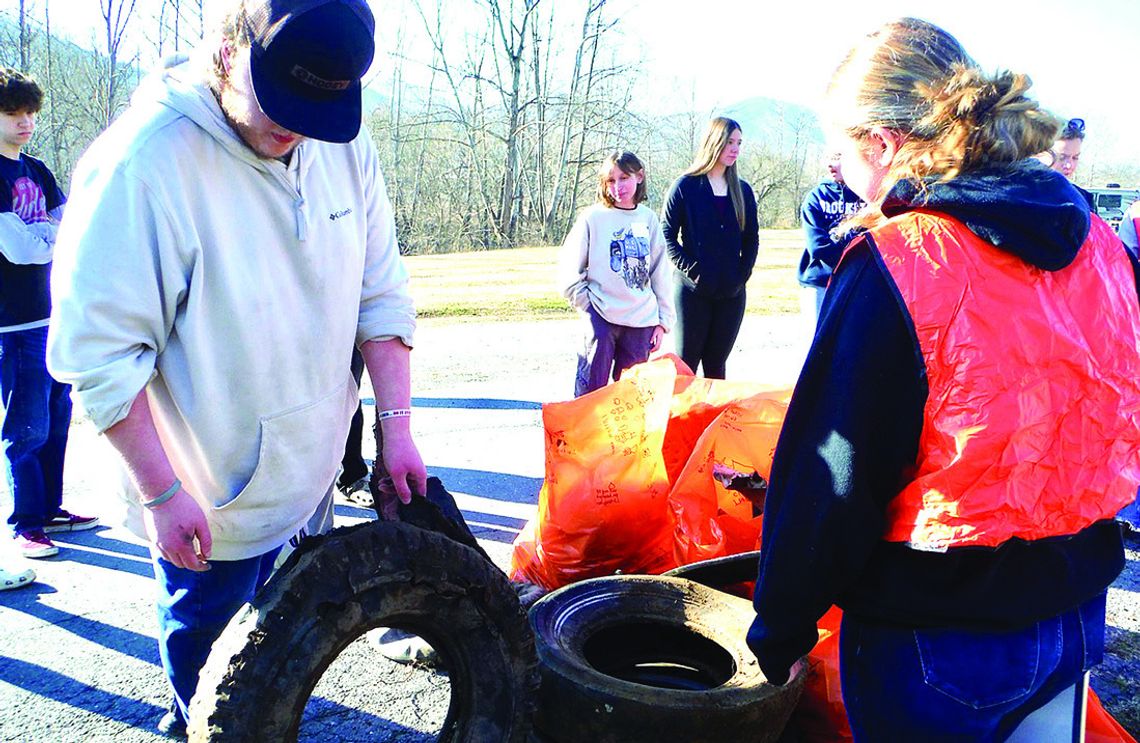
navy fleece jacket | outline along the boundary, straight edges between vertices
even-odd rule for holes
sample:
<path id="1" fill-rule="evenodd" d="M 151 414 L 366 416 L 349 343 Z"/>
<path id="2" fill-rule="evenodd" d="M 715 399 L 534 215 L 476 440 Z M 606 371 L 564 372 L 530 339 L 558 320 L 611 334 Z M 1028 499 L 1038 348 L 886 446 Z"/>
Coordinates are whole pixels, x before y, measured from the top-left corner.
<path id="1" fill-rule="evenodd" d="M 662 228 L 670 258 L 677 270 L 678 280 L 701 296 L 712 297 L 736 296 L 742 292 L 752 272 L 758 253 L 758 233 L 757 206 L 751 187 L 742 180 L 741 185 L 745 214 L 745 225 L 742 231 L 735 219 L 724 220 L 715 204 L 712 188 L 706 176 L 682 175 L 671 187 L 666 196 L 662 212 Z"/>

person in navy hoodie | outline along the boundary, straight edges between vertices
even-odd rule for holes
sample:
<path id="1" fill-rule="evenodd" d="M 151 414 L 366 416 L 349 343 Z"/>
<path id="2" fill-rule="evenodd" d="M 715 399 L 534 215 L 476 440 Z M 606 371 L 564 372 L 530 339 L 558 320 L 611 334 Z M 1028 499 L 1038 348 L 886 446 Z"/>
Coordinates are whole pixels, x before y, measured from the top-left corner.
<path id="1" fill-rule="evenodd" d="M 852 237 L 851 232 L 840 227 L 841 223 L 852 216 L 865 206 L 865 202 L 847 187 L 843 180 L 841 163 L 837 153 L 832 153 L 825 162 L 832 180 L 822 182 L 806 196 L 801 209 L 801 221 L 804 230 L 806 246 L 800 261 L 797 279 L 804 288 L 801 306 L 804 315 L 815 328 L 827 285 L 844 248 Z"/>
<path id="2" fill-rule="evenodd" d="M 13 512 L 7 521 L 14 531 L 17 550 L 26 558 L 46 558 L 59 552 L 47 533 L 93 528 L 99 520 L 72 514 L 62 508 L 62 482 L 65 450 L 71 416 L 70 388 L 52 379 L 46 367 L 45 350 L 50 310 L 49 279 L 55 236 L 65 197 L 45 163 L 22 152 L 32 136 L 44 93 L 33 79 L 11 68 L 0 70 L 0 392 L 5 413 L 2 431 L 5 471 L 13 500 Z"/>
<path id="3" fill-rule="evenodd" d="M 866 230 L 849 244 L 830 281 L 813 344 L 792 396 L 774 456 L 764 510 L 761 554 L 748 642 L 769 682 L 780 683 L 819 639 L 816 622 L 834 603 L 844 610 L 839 639 L 842 696 L 855 741 L 1077 741 L 1089 669 L 1103 658 L 1107 589 L 1125 565 L 1121 530 L 1112 517 L 1135 496 L 1140 476 L 1140 307 L 1136 261 L 1065 177 L 1029 157 L 1048 148 L 1062 124 L 1029 97 L 1026 75 L 983 71 L 949 33 L 923 20 L 904 18 L 885 24 L 854 47 L 831 79 L 826 111 L 847 184 L 869 204 L 854 221 Z"/>

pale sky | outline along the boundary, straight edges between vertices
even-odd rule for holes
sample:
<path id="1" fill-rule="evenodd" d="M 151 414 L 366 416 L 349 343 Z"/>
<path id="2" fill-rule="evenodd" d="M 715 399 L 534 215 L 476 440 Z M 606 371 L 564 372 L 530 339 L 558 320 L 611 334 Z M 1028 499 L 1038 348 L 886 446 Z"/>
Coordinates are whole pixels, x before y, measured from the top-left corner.
<path id="1" fill-rule="evenodd" d="M 891 18 L 910 15 L 932 21 L 952 33 L 986 70 L 1001 68 L 1028 74 L 1035 84 L 1029 93 L 1058 116 L 1084 118 L 1088 125 L 1085 152 L 1088 159 L 1100 148 L 1112 148 L 1118 155 L 1140 163 L 1140 97 L 1135 90 L 1140 70 L 1140 0 L 1033 0 L 1024 3 L 1005 0 L 785 0 L 727 3 L 696 2 L 692 0 L 643 0 L 626 16 L 627 28 L 642 28 L 646 54 L 657 75 L 695 78 L 697 92 L 712 107 L 760 94 L 817 107 L 832 72 L 846 52 L 859 38 Z"/>
<path id="2" fill-rule="evenodd" d="M 1134 91 L 1140 59 L 1140 0 L 935 0 L 745 0 L 727 4 L 700 0 L 611 0 L 606 12 L 623 16 L 621 54 L 641 56 L 646 71 L 648 108 L 685 109 L 695 96 L 698 107 L 711 108 L 755 96 L 779 98 L 816 108 L 833 69 L 850 46 L 884 20 L 909 14 L 935 22 L 954 34 L 973 57 L 987 69 L 1004 68 L 1029 74 L 1035 83 L 1031 92 L 1043 105 L 1064 118 L 1079 116 L 1089 122 L 1083 162 L 1096 158 L 1097 151 L 1114 153 L 1114 157 L 1140 162 L 1140 96 Z M 85 43 L 99 22 L 99 0 L 50 0 L 54 27 Z M 382 47 L 395 24 L 396 0 L 370 0 L 377 17 Z M 575 34 L 580 2 L 545 0 L 558 3 L 559 12 L 572 19 L 569 35 Z M 14 19 L 17 0 L 0 0 L 0 13 Z M 139 11 L 151 15 L 160 0 L 138 0 Z M 205 0 L 208 14 L 222 7 L 222 0 Z M 26 0 L 39 14 L 45 0 Z M 460 8 L 466 9 L 467 0 L 443 0 Z M 578 39 L 567 37 L 563 44 L 570 48 Z"/>

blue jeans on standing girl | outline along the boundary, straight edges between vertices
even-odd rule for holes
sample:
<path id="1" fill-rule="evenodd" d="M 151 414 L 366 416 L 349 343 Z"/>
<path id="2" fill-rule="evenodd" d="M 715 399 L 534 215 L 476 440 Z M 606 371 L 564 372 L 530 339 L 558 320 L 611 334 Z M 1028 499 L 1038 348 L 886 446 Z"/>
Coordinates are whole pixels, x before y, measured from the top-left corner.
<path id="1" fill-rule="evenodd" d="M 921 629 L 868 620 L 845 612 L 840 634 L 840 666 L 843 697 L 855 741 L 920 741 L 924 743 L 1004 741 L 1027 716 L 1082 679 L 1084 672 L 1103 659 L 1106 595 L 1101 594 L 1072 610 L 1015 631 L 982 631 L 941 628 Z"/>

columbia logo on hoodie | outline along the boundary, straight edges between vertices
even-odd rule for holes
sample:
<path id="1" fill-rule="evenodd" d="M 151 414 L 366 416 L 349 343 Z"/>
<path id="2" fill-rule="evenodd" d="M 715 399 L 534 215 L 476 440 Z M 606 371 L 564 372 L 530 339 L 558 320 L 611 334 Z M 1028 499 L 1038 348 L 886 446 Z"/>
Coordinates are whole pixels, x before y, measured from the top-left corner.
<path id="1" fill-rule="evenodd" d="M 330 221 L 335 221 L 340 218 L 344 217 L 352 213 L 352 208 L 347 208 L 342 210 L 331 212 L 329 216 Z"/>

